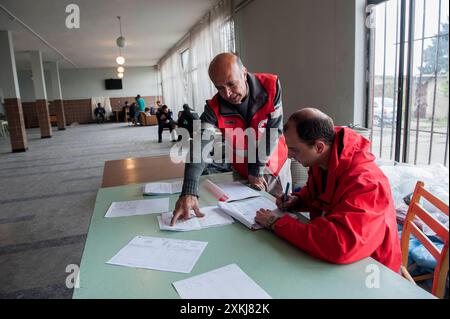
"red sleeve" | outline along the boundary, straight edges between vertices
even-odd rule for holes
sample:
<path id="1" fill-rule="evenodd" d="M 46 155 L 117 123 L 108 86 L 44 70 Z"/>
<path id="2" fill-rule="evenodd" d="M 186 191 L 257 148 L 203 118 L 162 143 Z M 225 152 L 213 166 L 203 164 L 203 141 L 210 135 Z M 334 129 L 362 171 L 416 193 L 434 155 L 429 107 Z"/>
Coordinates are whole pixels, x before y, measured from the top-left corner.
<path id="1" fill-rule="evenodd" d="M 355 182 L 346 192 L 340 203 L 334 207 L 333 211 L 325 216 L 316 218 L 308 224 L 304 224 L 287 215 L 279 219 L 275 225 L 275 233 L 311 255 L 330 262 L 340 264 L 352 263 L 372 255 L 375 250 L 380 246 L 384 238 L 385 228 L 385 210 L 390 207 L 388 198 L 377 184 Z"/>
<path id="2" fill-rule="evenodd" d="M 310 219 L 312 220 L 321 215 L 311 209 L 311 204 L 312 200 L 310 191 L 310 185 L 312 185 L 312 177 L 309 176 L 308 179 L 307 184 L 297 193 L 292 193 L 293 196 L 298 196 L 301 200 L 301 201 L 300 205 L 294 208 L 296 210 L 302 212 L 309 212 L 310 214 Z"/>
<path id="3" fill-rule="evenodd" d="M 304 187 L 301 188 L 300 192 L 294 193 L 292 193 L 293 196 L 297 196 L 301 199 L 301 203 L 300 206 L 294 208 L 300 211 L 305 211 L 309 212 L 311 207 L 312 198 L 309 190 L 313 183 L 311 174 L 309 172 L 307 182 Z"/>
<path id="4" fill-rule="evenodd" d="M 292 193 L 292 195 L 300 198 L 301 202 L 300 206 L 295 207 L 296 210 L 303 211 L 309 211 L 310 207 L 311 198 L 308 190 L 308 185 L 306 185 L 297 193 Z"/>

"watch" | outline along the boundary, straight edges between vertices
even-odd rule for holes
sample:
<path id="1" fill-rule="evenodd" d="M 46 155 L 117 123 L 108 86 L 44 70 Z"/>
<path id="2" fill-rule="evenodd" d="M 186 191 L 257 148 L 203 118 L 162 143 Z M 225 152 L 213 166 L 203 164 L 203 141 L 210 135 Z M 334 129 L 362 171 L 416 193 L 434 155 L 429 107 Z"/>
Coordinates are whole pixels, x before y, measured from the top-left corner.
<path id="1" fill-rule="evenodd" d="M 267 222 L 266 228 L 271 229 L 269 230 L 274 230 L 273 226 L 274 226 L 277 221 L 278 221 L 280 217 L 275 216 L 271 216 L 269 219 L 268 224 Z"/>

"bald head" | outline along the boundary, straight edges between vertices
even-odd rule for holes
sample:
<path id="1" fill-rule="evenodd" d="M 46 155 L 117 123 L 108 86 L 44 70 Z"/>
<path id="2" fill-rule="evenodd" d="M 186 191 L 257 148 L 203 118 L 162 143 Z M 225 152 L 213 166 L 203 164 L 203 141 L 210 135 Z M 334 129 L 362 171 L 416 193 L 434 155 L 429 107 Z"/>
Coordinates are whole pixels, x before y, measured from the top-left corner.
<path id="1" fill-rule="evenodd" d="M 334 142 L 334 125 L 333 121 L 329 116 L 317 109 L 313 108 L 304 108 L 294 113 L 289 119 L 284 128 L 285 132 L 289 130 L 296 130 L 298 137 L 307 144 L 312 145 L 318 140 L 322 140 L 325 144 L 330 145 Z"/>
<path id="2" fill-rule="evenodd" d="M 232 104 L 237 105 L 241 103 L 248 93 L 247 80 L 247 70 L 243 65 L 239 57 L 231 53 L 222 53 L 215 57 L 210 64 L 208 72 L 211 80 L 217 89 L 222 98 Z"/>
<path id="3" fill-rule="evenodd" d="M 243 69 L 244 67 L 239 57 L 232 53 L 222 53 L 218 55 L 217 55 L 210 63 L 208 72 L 210 77 L 215 74 L 218 73 L 222 73 L 225 71 L 236 67 L 240 69 Z"/>

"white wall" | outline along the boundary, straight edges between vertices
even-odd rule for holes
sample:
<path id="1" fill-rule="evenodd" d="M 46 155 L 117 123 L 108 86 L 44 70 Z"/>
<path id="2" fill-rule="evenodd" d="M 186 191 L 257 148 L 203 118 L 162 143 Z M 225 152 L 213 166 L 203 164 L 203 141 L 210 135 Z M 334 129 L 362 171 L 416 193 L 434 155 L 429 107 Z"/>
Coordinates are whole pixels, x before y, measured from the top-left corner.
<path id="1" fill-rule="evenodd" d="M 365 29 L 361 27 L 361 20 L 364 27 L 364 0 L 285 0 L 281 1 L 265 0 L 254 0 L 235 15 L 238 52 L 250 72 L 268 72 L 278 74 L 281 80 L 283 89 L 283 99 L 286 118 L 301 107 L 317 107 L 332 117 L 338 126 L 352 123 L 364 125 L 365 96 L 364 91 L 364 65 Z"/>
<path id="2" fill-rule="evenodd" d="M 22 102 L 33 102 L 37 99 L 35 99 L 34 88 L 32 80 L 32 74 L 31 70 L 19 70 L 17 71 L 19 87 Z M 47 80 L 47 75 L 46 78 Z"/>
<path id="3" fill-rule="evenodd" d="M 122 80 L 123 86 L 123 90 L 104 90 L 104 79 L 116 78 L 116 72 L 115 68 L 85 69 L 61 69 L 60 73 L 63 99 L 81 99 L 90 98 L 96 96 L 122 97 L 131 96 L 135 96 L 139 94 L 143 96 L 156 96 L 158 91 L 157 84 L 157 73 L 153 67 L 125 67 L 125 75 Z"/>
<path id="4" fill-rule="evenodd" d="M 60 76 L 63 100 L 84 99 L 100 96 L 119 97 L 135 96 L 139 94 L 143 96 L 154 96 L 158 95 L 157 78 L 157 73 L 153 67 L 125 67 L 125 76 L 122 80 L 123 86 L 123 90 L 105 90 L 103 80 L 116 77 L 116 72 L 114 68 L 80 69 L 60 69 Z M 31 71 L 27 70 L 18 70 L 19 85 L 22 98 L 22 101 L 27 102 L 35 101 L 33 85 L 31 77 Z M 48 100 L 53 100 L 51 89 L 51 84 L 50 73 L 46 71 L 45 74 Z"/>

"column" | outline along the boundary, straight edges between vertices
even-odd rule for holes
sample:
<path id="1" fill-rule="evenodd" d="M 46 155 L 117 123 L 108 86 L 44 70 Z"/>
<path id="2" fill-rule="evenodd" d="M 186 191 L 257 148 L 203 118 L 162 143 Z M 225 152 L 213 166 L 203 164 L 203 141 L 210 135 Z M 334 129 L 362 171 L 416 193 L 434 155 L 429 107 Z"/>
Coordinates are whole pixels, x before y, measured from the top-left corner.
<path id="1" fill-rule="evenodd" d="M 12 150 L 12 152 L 23 152 L 28 149 L 27 138 L 24 121 L 23 112 L 21 101 L 16 69 L 16 65 L 12 39 L 12 35 L 10 31 L 0 31 L 0 87 L 2 87 L 4 95 L 5 111 L 8 123 Z"/>
<path id="2" fill-rule="evenodd" d="M 66 130 L 66 124 L 62 94 L 60 82 L 59 68 L 58 61 L 48 62 L 49 69 L 51 77 L 52 90 L 53 98 L 53 102 L 55 107 L 56 113 L 57 118 L 58 130 Z"/>
<path id="3" fill-rule="evenodd" d="M 41 134 L 41 138 L 50 138 L 52 135 L 52 129 L 49 116 L 49 109 L 48 107 L 46 90 L 44 72 L 42 60 L 42 56 L 40 51 L 31 51 L 30 56 L 34 89 L 35 93 L 36 103 L 36 107 L 38 118 Z"/>

